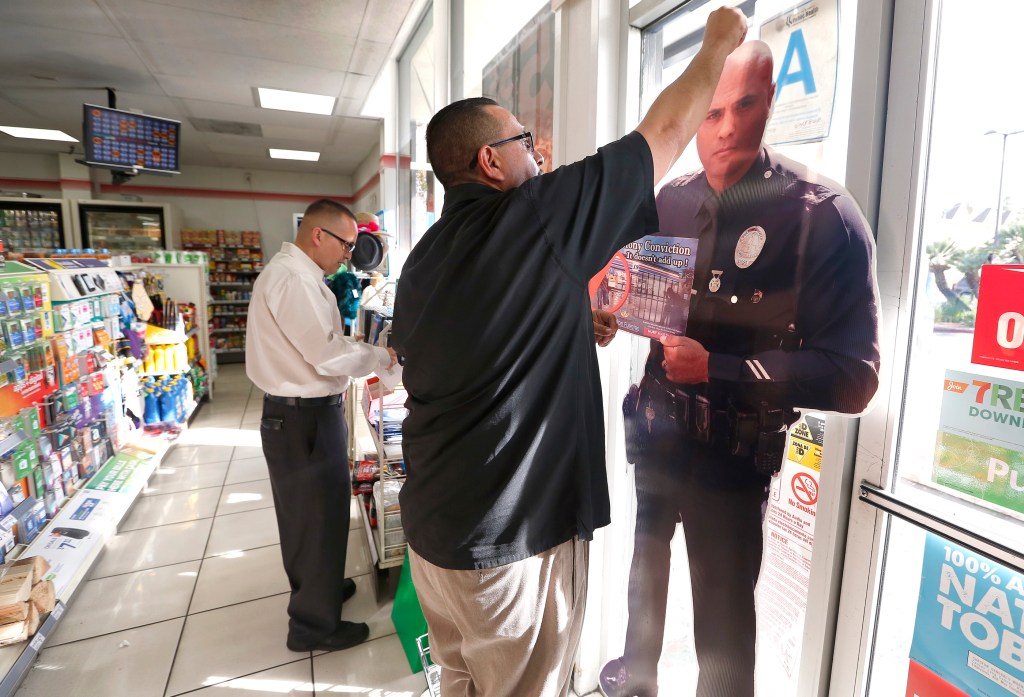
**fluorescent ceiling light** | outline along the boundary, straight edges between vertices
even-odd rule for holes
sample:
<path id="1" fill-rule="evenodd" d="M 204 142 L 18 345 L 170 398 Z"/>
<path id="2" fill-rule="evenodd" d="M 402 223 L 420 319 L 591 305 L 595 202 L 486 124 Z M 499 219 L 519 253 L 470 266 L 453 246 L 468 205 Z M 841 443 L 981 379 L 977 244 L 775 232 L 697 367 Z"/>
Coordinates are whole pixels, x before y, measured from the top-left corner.
<path id="1" fill-rule="evenodd" d="M 19 138 L 75 142 L 79 142 L 77 139 L 59 130 L 31 128 L 7 126 L 0 126 L 0 131 L 6 133 L 11 136 Z"/>
<path id="2" fill-rule="evenodd" d="M 333 113 L 335 98 L 328 96 L 282 90 L 259 87 L 258 91 L 260 106 L 264 108 L 318 114 L 329 115 Z"/>
<path id="3" fill-rule="evenodd" d="M 315 151 L 290 150 L 284 149 L 279 149 L 269 148 L 270 157 L 274 159 L 285 159 L 311 161 L 319 161 L 320 153 Z"/>

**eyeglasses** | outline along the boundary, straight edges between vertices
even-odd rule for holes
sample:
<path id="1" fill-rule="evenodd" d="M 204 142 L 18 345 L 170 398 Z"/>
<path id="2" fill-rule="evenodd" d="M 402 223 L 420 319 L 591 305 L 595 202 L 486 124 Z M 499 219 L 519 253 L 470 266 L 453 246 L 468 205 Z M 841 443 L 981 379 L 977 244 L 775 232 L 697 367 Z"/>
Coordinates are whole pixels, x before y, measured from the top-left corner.
<path id="1" fill-rule="evenodd" d="M 528 152 L 534 152 L 534 142 L 532 132 L 528 131 L 493 143 L 486 144 L 489 147 L 497 147 L 512 142 L 520 140 L 526 140 L 525 144 Z M 468 167 L 473 168 L 477 162 L 477 158 L 475 155 Z"/>
<path id="2" fill-rule="evenodd" d="M 356 245 L 356 242 L 350 242 L 344 239 L 343 238 L 327 229 L 320 226 L 319 229 L 323 232 L 334 238 L 340 242 L 346 247 L 347 251 L 351 253 L 354 249 Z"/>

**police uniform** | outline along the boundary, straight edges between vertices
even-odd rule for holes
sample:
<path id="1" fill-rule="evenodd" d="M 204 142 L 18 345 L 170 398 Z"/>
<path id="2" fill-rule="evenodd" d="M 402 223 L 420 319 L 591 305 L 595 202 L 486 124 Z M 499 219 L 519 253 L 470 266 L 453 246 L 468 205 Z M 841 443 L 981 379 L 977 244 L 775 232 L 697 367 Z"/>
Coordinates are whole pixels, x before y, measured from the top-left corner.
<path id="1" fill-rule="evenodd" d="M 629 622 L 622 666 L 638 695 L 657 693 L 656 668 L 663 640 L 671 542 L 676 522 L 683 521 L 691 571 L 696 649 L 700 670 L 697 697 L 741 697 L 753 694 L 755 626 L 754 592 L 763 553 L 761 526 L 771 476 L 781 467 L 787 428 L 799 417 L 799 408 L 854 413 L 864 410 L 877 388 L 879 359 L 877 296 L 872 235 L 857 205 L 845 190 L 766 148 L 740 182 L 716 196 L 702 170 L 665 185 L 657 198 L 661 235 L 698 238 L 697 255 L 686 334 L 708 350 L 709 382 L 688 387 L 670 382 L 665 375 L 663 345 L 653 341 L 642 382 L 625 399 L 627 454 L 636 467 L 638 509 L 629 594 Z"/>

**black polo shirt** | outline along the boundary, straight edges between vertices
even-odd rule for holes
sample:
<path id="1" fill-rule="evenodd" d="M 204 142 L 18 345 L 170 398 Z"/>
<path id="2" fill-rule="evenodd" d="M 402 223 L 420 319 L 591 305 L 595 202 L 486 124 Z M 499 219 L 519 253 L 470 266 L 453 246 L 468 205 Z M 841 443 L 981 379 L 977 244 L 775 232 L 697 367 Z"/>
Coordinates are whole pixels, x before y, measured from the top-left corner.
<path id="1" fill-rule="evenodd" d="M 597 154 L 531 180 L 506 193 L 480 184 L 458 185 L 447 191 L 442 215 L 412 251 L 403 270 L 396 297 L 392 345 L 405 359 L 404 383 L 408 391 L 409 414 L 403 425 L 403 446 L 408 477 L 401 493 L 403 526 L 412 549 L 429 562 L 448 569 L 486 568 L 511 563 L 550 549 L 576 535 L 589 541 L 595 529 L 610 523 L 601 393 L 587 283 L 620 247 L 657 229 L 652 157 L 645 139 L 635 132 L 600 149 Z"/>

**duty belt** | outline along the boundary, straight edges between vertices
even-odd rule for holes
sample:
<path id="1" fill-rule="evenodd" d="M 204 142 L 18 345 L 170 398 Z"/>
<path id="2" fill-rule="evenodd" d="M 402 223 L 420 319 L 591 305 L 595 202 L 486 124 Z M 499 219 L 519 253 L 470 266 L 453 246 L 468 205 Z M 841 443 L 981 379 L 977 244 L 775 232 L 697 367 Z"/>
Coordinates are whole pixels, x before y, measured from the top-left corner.
<path id="1" fill-rule="evenodd" d="M 641 407 L 653 409 L 655 413 L 647 418 L 663 417 L 669 420 L 676 432 L 697 442 L 727 445 L 734 455 L 749 454 L 749 449 L 756 445 L 761 433 L 784 431 L 799 418 L 799 412 L 791 409 L 776 408 L 764 403 L 757 406 L 738 405 L 731 400 L 716 403 L 706 396 L 647 375 L 641 384 Z M 643 399 L 645 395 L 652 401 L 650 405 Z"/>

